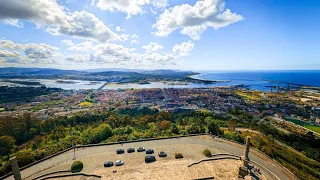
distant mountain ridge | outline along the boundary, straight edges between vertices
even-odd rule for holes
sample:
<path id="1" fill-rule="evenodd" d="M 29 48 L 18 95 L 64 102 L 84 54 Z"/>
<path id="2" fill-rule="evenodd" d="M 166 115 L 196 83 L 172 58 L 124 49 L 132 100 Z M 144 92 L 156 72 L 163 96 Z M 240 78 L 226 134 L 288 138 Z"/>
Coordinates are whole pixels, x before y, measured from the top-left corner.
<path id="1" fill-rule="evenodd" d="M 89 71 L 85 70 L 65 70 L 49 68 L 24 68 L 8 67 L 6 68 L 0 68 L 0 78 L 7 79 L 12 79 L 16 78 L 25 79 L 66 79 L 83 80 L 96 81 L 119 82 L 132 82 L 155 81 L 159 80 L 178 81 L 182 80 L 189 81 L 193 80 L 188 76 L 198 74 L 198 73 L 190 71 L 170 70 L 162 69 L 157 70 L 153 70 L 127 69 L 120 69 L 96 70 Z"/>
<path id="2" fill-rule="evenodd" d="M 21 68 L 11 67 L 7 67 L 5 68 L 0 68 L 0 75 L 20 74 L 54 74 L 65 73 L 63 74 L 74 72 L 80 72 L 82 71 L 70 70 L 63 70 L 51 68 Z"/>
<path id="3" fill-rule="evenodd" d="M 0 75 L 19 74 L 68 74 L 73 73 L 90 74 L 104 72 L 121 72 L 126 73 L 134 72 L 144 74 L 156 74 L 160 75 L 167 74 L 174 74 L 178 72 L 181 73 L 181 72 L 190 73 L 194 73 L 196 72 L 188 71 L 175 70 L 163 69 L 148 70 L 146 69 L 125 69 L 117 68 L 111 69 L 113 68 L 107 69 L 100 69 L 80 70 L 66 70 L 51 68 L 28 68 L 10 67 L 6 67 L 4 68 L 0 68 Z"/>

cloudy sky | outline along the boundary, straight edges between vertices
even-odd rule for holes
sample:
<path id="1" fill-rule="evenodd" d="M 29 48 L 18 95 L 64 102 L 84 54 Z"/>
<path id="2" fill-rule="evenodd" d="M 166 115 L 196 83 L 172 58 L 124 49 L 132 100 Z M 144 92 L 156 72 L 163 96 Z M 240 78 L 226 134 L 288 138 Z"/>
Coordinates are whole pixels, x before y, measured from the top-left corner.
<path id="1" fill-rule="evenodd" d="M 258 70 L 291 69 L 320 69 L 320 1 L 313 0 L 170 0 L 9 0 L 0 0 L 0 67 L 46 67 L 68 69 L 117 68 L 145 68 L 150 69 L 169 68 L 191 70 Z"/>

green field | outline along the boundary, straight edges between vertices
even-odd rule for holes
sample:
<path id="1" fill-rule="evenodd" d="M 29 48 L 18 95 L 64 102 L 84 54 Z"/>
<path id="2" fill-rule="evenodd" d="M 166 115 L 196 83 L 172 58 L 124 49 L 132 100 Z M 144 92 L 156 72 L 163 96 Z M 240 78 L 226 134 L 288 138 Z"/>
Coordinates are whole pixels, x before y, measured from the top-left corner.
<path id="1" fill-rule="evenodd" d="M 292 118 L 286 118 L 287 121 L 290 121 L 294 123 L 304 127 L 311 130 L 316 132 L 319 133 L 320 133 L 320 126 L 312 125 L 310 123 L 301 121 L 301 120 L 296 119 Z"/>
<path id="2" fill-rule="evenodd" d="M 290 121 L 296 124 L 303 126 L 310 125 L 308 122 L 305 122 L 297 119 L 291 118 L 286 118 L 287 121 Z"/>
<path id="3" fill-rule="evenodd" d="M 303 126 L 306 128 L 316 132 L 320 134 L 320 126 L 310 125 L 306 125 L 308 126 Z"/>

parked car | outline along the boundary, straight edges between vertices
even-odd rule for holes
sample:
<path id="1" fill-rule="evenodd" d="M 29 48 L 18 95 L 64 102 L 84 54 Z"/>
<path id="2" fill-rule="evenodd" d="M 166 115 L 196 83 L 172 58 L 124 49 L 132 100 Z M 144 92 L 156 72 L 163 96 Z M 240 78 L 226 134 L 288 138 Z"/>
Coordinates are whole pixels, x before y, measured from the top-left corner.
<path id="1" fill-rule="evenodd" d="M 137 150 L 137 152 L 141 152 L 145 151 L 145 148 L 143 147 L 138 147 Z"/>
<path id="2" fill-rule="evenodd" d="M 182 153 L 175 153 L 175 157 L 176 159 L 183 158 L 183 157 Z"/>
<path id="3" fill-rule="evenodd" d="M 117 149 L 116 152 L 117 154 L 121 154 L 125 153 L 124 149 Z"/>
<path id="4" fill-rule="evenodd" d="M 147 149 L 146 152 L 146 154 L 153 154 L 154 152 L 154 150 L 152 149 Z"/>
<path id="5" fill-rule="evenodd" d="M 118 160 L 115 162 L 115 166 L 120 166 L 124 165 L 124 161 L 122 160 Z"/>
<path id="6" fill-rule="evenodd" d="M 159 151 L 161 152 L 158 152 L 158 156 L 161 157 L 167 157 L 167 153 L 163 151 Z"/>
<path id="7" fill-rule="evenodd" d="M 127 151 L 127 153 L 131 153 L 135 152 L 135 149 L 133 148 L 128 148 Z"/>
<path id="8" fill-rule="evenodd" d="M 111 161 L 108 161 L 104 163 L 104 167 L 110 167 L 114 165 L 115 164 Z"/>
<path id="9" fill-rule="evenodd" d="M 145 156 L 145 161 L 146 163 L 150 163 L 156 161 L 156 160 L 155 156 L 150 156 L 152 155 L 148 156 Z"/>

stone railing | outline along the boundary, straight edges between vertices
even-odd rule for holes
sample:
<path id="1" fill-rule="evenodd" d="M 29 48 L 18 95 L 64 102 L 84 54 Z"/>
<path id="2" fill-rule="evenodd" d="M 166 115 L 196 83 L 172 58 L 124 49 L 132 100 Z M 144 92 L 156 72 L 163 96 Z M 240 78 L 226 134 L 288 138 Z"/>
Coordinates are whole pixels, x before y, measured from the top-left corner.
<path id="1" fill-rule="evenodd" d="M 205 133 L 200 133 L 198 134 L 183 135 L 164 137 L 156 138 L 142 139 L 126 141 L 122 141 L 106 143 L 97 144 L 79 145 L 75 146 L 75 149 L 76 148 L 89 147 L 104 146 L 117 144 L 121 144 L 138 142 L 151 141 L 169 139 L 185 137 L 197 136 L 204 135 L 208 135 Z M 28 168 L 32 166 L 59 155 L 64 153 L 73 149 L 74 147 L 71 147 L 64 150 L 39 160 L 27 165 L 20 168 L 20 171 Z M 0 180 L 1 180 L 13 175 L 13 173 L 11 172 L 7 174 L 1 177 L 0 176 Z"/>

